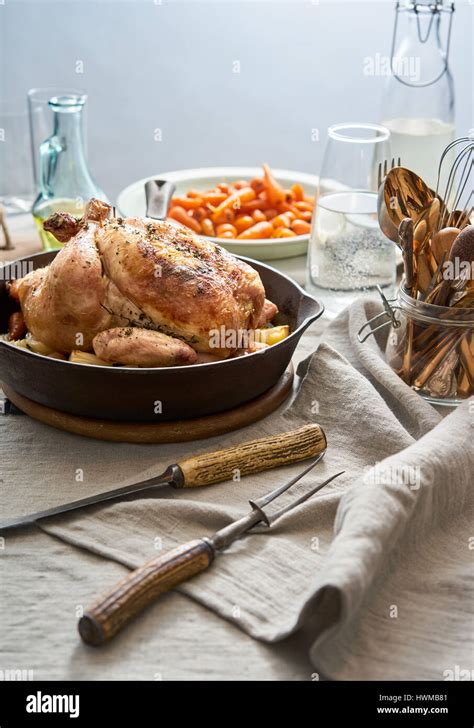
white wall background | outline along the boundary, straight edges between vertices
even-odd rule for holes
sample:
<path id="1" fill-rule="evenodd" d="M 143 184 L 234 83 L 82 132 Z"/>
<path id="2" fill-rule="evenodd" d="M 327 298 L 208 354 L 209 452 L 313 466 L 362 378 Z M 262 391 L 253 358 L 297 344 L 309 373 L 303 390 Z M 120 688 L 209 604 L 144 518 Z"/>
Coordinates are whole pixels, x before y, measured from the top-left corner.
<path id="1" fill-rule="evenodd" d="M 378 121 L 384 78 L 364 76 L 363 61 L 366 56 L 389 53 L 394 10 L 394 0 L 301 0 L 193 0 L 0 0 L 0 87 L 2 98 L 22 97 L 34 86 L 67 85 L 84 88 L 88 94 L 88 144 L 90 165 L 98 182 L 113 199 L 121 188 L 136 179 L 170 169 L 220 165 L 257 165 L 266 159 L 270 165 L 318 172 L 327 126 L 338 121 Z M 454 22 L 451 61 L 456 87 L 458 133 L 465 133 L 473 125 L 473 67 L 474 1 L 458 0 Z M 320 142 L 312 141 L 312 129 L 320 129 Z M 83 61 L 83 74 L 76 73 L 77 61 Z M 233 73 L 233 62 L 240 61 L 240 73 Z M 162 141 L 155 141 L 155 129 L 161 129 Z"/>

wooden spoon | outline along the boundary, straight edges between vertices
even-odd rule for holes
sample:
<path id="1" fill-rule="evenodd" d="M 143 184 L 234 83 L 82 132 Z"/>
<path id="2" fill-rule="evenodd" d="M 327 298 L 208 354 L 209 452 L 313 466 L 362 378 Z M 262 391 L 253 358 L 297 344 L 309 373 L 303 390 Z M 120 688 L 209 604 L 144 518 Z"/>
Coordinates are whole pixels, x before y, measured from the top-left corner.
<path id="1" fill-rule="evenodd" d="M 459 228 L 455 227 L 446 227 L 433 235 L 431 241 L 431 250 L 438 264 L 442 259 L 444 255 L 449 256 L 453 244 L 460 232 Z"/>
<path id="2" fill-rule="evenodd" d="M 460 264 L 467 262 L 472 266 L 474 259 L 474 226 L 470 225 L 463 229 L 456 238 L 451 248 L 448 262 L 455 266 L 457 260 Z M 443 281 L 435 301 L 436 305 L 444 305 L 449 294 L 453 279 L 446 277 L 447 269 L 445 263 L 445 271 Z"/>

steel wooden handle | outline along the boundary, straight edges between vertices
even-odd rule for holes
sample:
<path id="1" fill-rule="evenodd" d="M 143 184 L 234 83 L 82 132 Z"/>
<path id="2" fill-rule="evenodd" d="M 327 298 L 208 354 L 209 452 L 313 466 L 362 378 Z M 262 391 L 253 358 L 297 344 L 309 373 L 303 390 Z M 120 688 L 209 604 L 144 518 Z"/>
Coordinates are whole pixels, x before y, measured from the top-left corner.
<path id="1" fill-rule="evenodd" d="M 231 479 L 238 473 L 241 476 L 281 466 L 316 456 L 326 449 L 327 445 L 325 433 L 318 424 L 309 424 L 296 430 L 248 442 L 216 452 L 206 453 L 187 459 L 179 463 L 181 469 L 184 476 L 184 487 L 194 487 L 208 485 Z"/>
<path id="2" fill-rule="evenodd" d="M 212 561 L 214 554 L 212 548 L 205 539 L 196 539 L 155 558 L 132 572 L 88 610 L 80 620 L 78 626 L 81 639 L 88 644 L 98 646 L 110 640 L 132 619 L 160 595 L 208 568 Z"/>

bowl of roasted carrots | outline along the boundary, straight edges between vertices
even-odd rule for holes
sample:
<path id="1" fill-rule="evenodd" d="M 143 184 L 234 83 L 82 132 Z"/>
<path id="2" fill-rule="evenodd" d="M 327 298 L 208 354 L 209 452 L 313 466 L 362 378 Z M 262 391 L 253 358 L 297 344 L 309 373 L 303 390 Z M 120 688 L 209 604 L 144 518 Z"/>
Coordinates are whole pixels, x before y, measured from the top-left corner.
<path id="1" fill-rule="evenodd" d="M 316 176 L 284 170 L 272 170 L 265 164 L 260 168 L 214 168 L 162 173 L 153 177 L 172 181 L 177 187 L 168 209 L 168 220 L 187 226 L 196 233 L 217 242 L 234 254 L 250 256 L 255 259 L 268 260 L 298 256 L 306 253 L 315 203 L 315 191 L 318 181 Z M 119 196 L 117 204 L 121 214 L 128 216 L 145 215 L 144 179 L 126 188 Z"/>

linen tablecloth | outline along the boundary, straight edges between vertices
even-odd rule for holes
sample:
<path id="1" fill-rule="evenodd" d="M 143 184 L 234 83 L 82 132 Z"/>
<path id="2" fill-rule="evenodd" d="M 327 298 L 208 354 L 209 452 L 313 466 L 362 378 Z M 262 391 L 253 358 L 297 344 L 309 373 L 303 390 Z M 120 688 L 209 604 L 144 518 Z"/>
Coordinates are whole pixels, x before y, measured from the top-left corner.
<path id="1" fill-rule="evenodd" d="M 270 643 L 297 639 L 300 653 L 309 655 L 313 666 L 308 680 L 318 675 L 346 679 L 442 679 L 457 669 L 472 669 L 472 505 L 474 406 L 472 398 L 444 418 L 400 381 L 383 360 L 384 337 L 360 345 L 355 334 L 362 324 L 379 309 L 377 303 L 359 301 L 331 324 L 318 348 L 298 367 L 302 380 L 295 400 L 263 421 L 231 435 L 191 444 L 148 446 L 101 443 L 54 431 L 22 416 L 1 418 L 2 513 L 6 516 L 43 508 L 149 476 L 192 452 L 214 449 L 315 421 L 325 429 L 329 444 L 326 459 L 285 497 L 285 501 L 341 469 L 345 474 L 279 522 L 270 533 L 264 528 L 237 542 L 216 560 L 211 570 L 178 589 L 255 638 Z M 247 512 L 246 500 L 257 497 L 298 472 L 303 465 L 298 465 L 191 492 L 164 491 L 105 504 L 42 523 L 42 531 L 60 541 L 62 550 L 68 544 L 105 558 L 104 577 L 97 581 L 96 596 L 114 583 L 110 561 L 132 567 L 177 544 L 212 532 Z M 38 603 L 39 581 L 22 584 L 22 609 Z M 134 624 L 117 639 L 121 655 L 134 651 L 137 628 Z M 13 558 L 23 542 L 19 533 L 7 537 L 2 558 Z M 21 644 L 24 610 L 8 617 Z M 150 641 L 161 610 L 157 603 L 148 619 Z M 180 635 L 180 612 L 175 613 L 174 634 Z M 87 587 L 79 608 L 88 606 L 91 595 Z M 77 642 L 76 653 L 90 649 Z M 145 673 L 149 675 L 156 666 L 150 663 Z"/>

